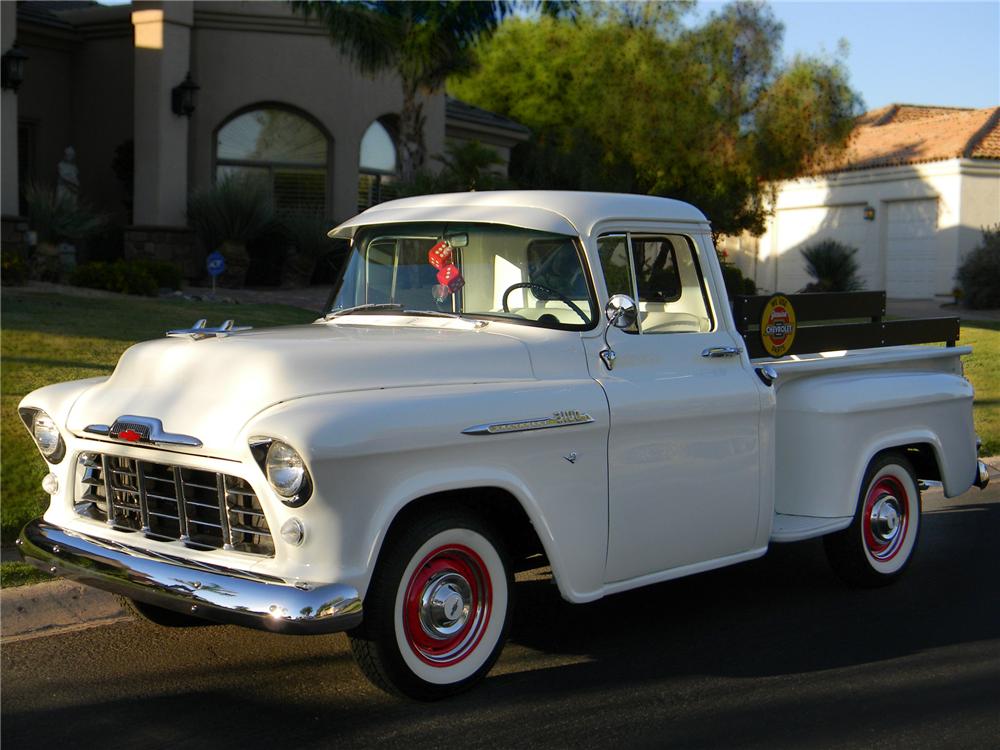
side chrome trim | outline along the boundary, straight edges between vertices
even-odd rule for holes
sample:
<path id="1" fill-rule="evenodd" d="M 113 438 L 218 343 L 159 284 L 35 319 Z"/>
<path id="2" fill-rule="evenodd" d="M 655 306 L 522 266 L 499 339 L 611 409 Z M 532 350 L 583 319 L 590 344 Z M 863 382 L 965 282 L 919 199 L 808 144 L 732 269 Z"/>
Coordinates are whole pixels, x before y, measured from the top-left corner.
<path id="1" fill-rule="evenodd" d="M 131 415 L 122 415 L 116 419 L 113 425 L 93 424 L 84 428 L 84 432 L 110 438 L 124 442 L 146 444 L 200 447 L 204 444 L 197 438 L 189 435 L 164 432 L 161 419 Z M 134 439 L 122 438 L 122 433 L 131 432 Z"/>
<path id="2" fill-rule="evenodd" d="M 590 423 L 595 420 L 588 414 L 573 410 L 555 412 L 551 416 L 515 421 L 489 423 L 472 426 L 463 430 L 461 434 L 472 435 L 493 435 L 570 426 Z"/>
<path id="3" fill-rule="evenodd" d="M 40 518 L 25 525 L 18 540 L 18 547 L 24 560 L 47 573 L 58 575 L 157 606 L 219 622 L 293 634 L 320 634 L 349 630 L 362 621 L 362 605 L 359 593 L 352 587 L 340 583 L 318 584 L 285 580 L 195 562 L 101 539 L 55 526 Z"/>

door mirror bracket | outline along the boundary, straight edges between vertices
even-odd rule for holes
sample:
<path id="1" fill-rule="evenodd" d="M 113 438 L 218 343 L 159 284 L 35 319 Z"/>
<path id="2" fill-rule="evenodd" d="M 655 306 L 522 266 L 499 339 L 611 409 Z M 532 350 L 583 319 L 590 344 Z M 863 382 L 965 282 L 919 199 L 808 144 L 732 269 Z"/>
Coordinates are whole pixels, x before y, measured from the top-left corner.
<path id="1" fill-rule="evenodd" d="M 608 334 L 611 327 L 626 329 L 634 325 L 638 317 L 638 307 L 635 301 L 627 295 L 621 294 L 615 294 L 609 300 L 605 309 L 605 315 L 607 319 L 607 324 L 604 331 L 604 348 L 600 351 L 599 355 L 607 370 L 613 370 L 617 353 L 608 344 Z"/>

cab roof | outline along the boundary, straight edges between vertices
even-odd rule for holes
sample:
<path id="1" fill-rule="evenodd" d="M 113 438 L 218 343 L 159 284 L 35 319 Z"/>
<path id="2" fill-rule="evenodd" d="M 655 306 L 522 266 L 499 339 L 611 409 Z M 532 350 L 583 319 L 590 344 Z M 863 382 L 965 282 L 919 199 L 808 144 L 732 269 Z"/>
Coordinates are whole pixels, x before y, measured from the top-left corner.
<path id="1" fill-rule="evenodd" d="M 560 234 L 588 236 L 599 222 L 610 220 L 656 221 L 707 224 L 706 216 L 690 204 L 672 199 L 641 195 L 568 191 L 483 191 L 419 196 L 380 203 L 342 223 L 329 232 L 330 238 L 352 238 L 359 227 L 378 224 L 419 222 L 424 221 L 466 223 L 494 223 Z"/>

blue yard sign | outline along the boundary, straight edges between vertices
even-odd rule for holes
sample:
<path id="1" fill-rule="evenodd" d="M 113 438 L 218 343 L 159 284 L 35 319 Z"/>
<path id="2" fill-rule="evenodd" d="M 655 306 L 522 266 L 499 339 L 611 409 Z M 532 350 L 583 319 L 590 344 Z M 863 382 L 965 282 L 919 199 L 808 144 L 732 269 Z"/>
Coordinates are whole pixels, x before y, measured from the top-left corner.
<path id="1" fill-rule="evenodd" d="M 216 277 L 222 274 L 226 270 L 225 258 L 220 252 L 216 251 L 207 256 L 206 263 L 207 271 L 212 277 Z"/>
<path id="2" fill-rule="evenodd" d="M 223 273 L 226 269 L 225 259 L 221 252 L 215 251 L 208 255 L 206 259 L 206 268 L 212 279 L 212 286 L 213 296 L 215 292 L 216 278 Z"/>

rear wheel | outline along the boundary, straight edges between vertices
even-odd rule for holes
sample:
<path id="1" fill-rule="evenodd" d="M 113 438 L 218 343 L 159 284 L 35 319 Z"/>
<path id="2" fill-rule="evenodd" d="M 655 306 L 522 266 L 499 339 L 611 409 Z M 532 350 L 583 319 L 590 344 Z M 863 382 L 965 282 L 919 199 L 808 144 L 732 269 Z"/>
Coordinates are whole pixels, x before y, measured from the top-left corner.
<path id="1" fill-rule="evenodd" d="M 349 634 L 353 654 L 361 670 L 378 688 L 420 700 L 435 700 L 464 690 L 483 678 L 498 658 L 509 628 L 512 579 L 504 548 L 498 535 L 474 515 L 453 511 L 423 518 L 393 536 L 386 544 L 364 601 L 364 625 Z"/>
<path id="2" fill-rule="evenodd" d="M 891 583 L 901 575 L 909 564 L 915 551 L 919 533 L 921 506 L 920 494 L 913 467 L 904 455 L 893 451 L 876 457 L 869 466 L 864 478 L 855 516 L 850 527 L 824 538 L 827 556 L 835 572 L 847 582 L 860 587 L 877 587 Z"/>

